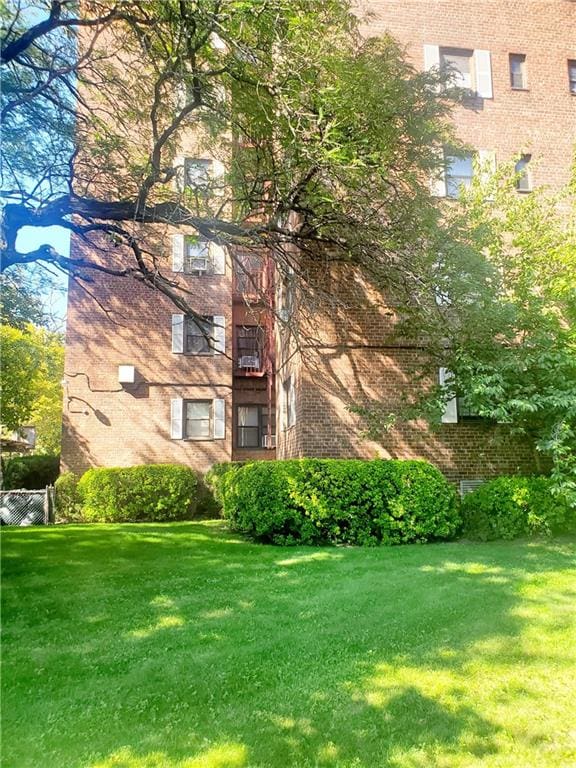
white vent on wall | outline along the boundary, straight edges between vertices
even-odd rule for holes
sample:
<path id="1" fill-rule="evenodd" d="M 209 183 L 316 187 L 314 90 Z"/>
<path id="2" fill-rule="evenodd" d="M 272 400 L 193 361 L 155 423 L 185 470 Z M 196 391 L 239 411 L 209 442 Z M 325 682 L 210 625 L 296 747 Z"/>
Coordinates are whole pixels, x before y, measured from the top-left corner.
<path id="1" fill-rule="evenodd" d="M 268 449 L 272 449 L 276 448 L 276 435 L 272 434 L 274 435 L 265 435 L 263 441 L 263 447 Z"/>
<path id="2" fill-rule="evenodd" d="M 122 384 L 131 384 L 135 383 L 136 372 L 135 371 L 135 366 L 131 365 L 118 365 L 118 382 Z"/>
<path id="3" fill-rule="evenodd" d="M 474 479 L 470 480 L 460 480 L 460 494 L 462 497 L 472 492 L 482 485 L 485 481 L 481 479 Z"/>

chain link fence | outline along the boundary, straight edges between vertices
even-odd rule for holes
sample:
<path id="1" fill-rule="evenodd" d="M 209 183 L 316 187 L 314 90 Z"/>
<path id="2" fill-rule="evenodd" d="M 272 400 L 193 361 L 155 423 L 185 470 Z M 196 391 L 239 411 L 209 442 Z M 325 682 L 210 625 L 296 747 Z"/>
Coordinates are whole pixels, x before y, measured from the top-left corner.
<path id="1" fill-rule="evenodd" d="M 54 522 L 54 488 L 50 486 L 42 490 L 20 490 L 0 491 L 0 525 L 26 526 L 48 524 Z"/>

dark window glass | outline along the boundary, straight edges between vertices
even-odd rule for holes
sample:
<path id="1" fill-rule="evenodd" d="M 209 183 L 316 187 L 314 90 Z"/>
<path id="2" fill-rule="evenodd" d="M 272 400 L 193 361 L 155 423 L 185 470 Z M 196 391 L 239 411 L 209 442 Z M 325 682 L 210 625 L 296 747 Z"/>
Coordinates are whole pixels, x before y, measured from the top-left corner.
<path id="1" fill-rule="evenodd" d="M 576 60 L 568 60 L 569 82 L 569 88 L 571 93 L 576 94 Z"/>
<path id="2" fill-rule="evenodd" d="M 212 342 L 214 330 L 212 318 L 196 319 L 187 317 L 185 325 L 185 353 L 195 355 L 210 354 L 213 350 Z"/>
<path id="3" fill-rule="evenodd" d="M 517 190 L 521 192 L 527 192 L 531 191 L 531 180 L 528 165 L 531 159 L 531 155 L 523 155 L 518 161 L 515 166 L 515 171 L 518 175 L 516 183 Z"/>

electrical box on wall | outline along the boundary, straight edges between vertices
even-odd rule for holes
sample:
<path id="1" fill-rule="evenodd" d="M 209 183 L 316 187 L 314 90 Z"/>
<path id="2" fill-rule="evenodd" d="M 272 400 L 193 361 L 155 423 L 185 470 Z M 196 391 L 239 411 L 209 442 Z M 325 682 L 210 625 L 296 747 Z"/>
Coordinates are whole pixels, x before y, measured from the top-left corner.
<path id="1" fill-rule="evenodd" d="M 131 384 L 135 383 L 136 377 L 136 373 L 135 366 L 131 365 L 118 365 L 118 382 L 121 384 Z"/>

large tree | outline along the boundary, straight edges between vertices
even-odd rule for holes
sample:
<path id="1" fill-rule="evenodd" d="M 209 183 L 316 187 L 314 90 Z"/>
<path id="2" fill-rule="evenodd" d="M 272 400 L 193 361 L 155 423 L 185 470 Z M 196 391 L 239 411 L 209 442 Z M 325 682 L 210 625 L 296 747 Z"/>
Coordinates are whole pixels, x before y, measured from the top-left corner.
<path id="1" fill-rule="evenodd" d="M 189 307 L 190 301 L 160 255 L 147 225 L 181 228 L 225 245 L 264 250 L 273 255 L 282 271 L 292 265 L 294 248 L 314 259 L 338 259 L 357 264 L 377 282 L 384 280 L 409 298 L 421 279 L 421 270 L 440 224 L 427 183 L 439 160 L 432 148 L 447 138 L 448 90 L 439 89 L 440 74 L 415 72 L 393 39 L 363 40 L 347 0 L 95 0 L 81 3 L 82 17 L 76 15 L 76 3 L 67 0 L 27 3 L 20 0 L 4 13 L 2 118 L 4 122 L 4 269 L 33 262 L 49 263 L 84 279 L 87 268 L 136 279 L 170 296 L 180 306 Z M 181 187 L 176 157 L 183 136 L 194 132 L 226 169 L 200 190 Z M 73 232 L 82 246 L 68 258 L 47 244 L 25 254 L 18 247 L 17 236 L 24 226 L 42 227 L 56 223 Z"/>

